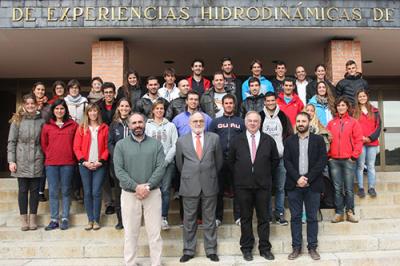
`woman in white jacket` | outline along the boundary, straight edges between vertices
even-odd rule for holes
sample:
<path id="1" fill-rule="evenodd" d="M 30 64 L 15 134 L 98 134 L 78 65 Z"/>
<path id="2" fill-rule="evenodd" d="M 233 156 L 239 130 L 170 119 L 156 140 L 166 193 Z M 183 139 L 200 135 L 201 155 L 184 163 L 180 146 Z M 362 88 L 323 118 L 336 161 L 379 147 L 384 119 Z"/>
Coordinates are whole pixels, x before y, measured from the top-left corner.
<path id="1" fill-rule="evenodd" d="M 168 218 L 169 203 L 170 197 L 171 181 L 175 173 L 175 164 L 174 160 L 175 154 L 175 147 L 178 137 L 177 129 L 174 124 L 170 122 L 164 117 L 165 111 L 164 106 L 164 102 L 156 100 L 152 107 L 152 118 L 147 121 L 145 132 L 148 136 L 152 137 L 158 140 L 162 143 L 164 150 L 165 155 L 166 171 L 161 183 L 162 201 L 162 230 L 169 230 Z"/>

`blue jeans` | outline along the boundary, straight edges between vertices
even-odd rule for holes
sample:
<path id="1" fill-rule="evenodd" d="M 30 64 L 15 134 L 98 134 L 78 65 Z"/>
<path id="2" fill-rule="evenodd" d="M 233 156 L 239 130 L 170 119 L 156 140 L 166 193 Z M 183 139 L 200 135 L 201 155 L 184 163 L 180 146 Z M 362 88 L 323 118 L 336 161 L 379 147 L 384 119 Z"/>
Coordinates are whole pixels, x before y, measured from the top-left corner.
<path id="1" fill-rule="evenodd" d="M 375 186 L 376 180 L 375 165 L 376 157 L 378 150 L 379 146 L 366 146 L 364 145 L 360 156 L 357 161 L 357 169 L 356 174 L 357 172 L 358 186 L 360 188 L 364 188 L 363 181 L 363 172 L 365 164 L 367 166 L 368 184 L 368 188 L 374 188 Z"/>
<path id="2" fill-rule="evenodd" d="M 275 217 L 279 217 L 279 214 L 284 213 L 285 209 L 284 210 L 285 189 L 284 189 L 286 178 L 286 170 L 284 166 L 284 163 L 283 158 L 281 158 L 278 166 L 273 173 L 273 185 L 275 189 L 275 211 L 274 213 Z M 269 211 L 270 217 L 271 218 L 273 217 L 272 208 L 272 200 L 270 200 L 268 204 Z"/>
<path id="3" fill-rule="evenodd" d="M 335 196 L 336 214 L 344 214 L 344 208 L 346 208 L 346 211 L 350 210 L 354 212 L 354 175 L 355 171 L 356 163 L 345 159 L 341 160 L 335 159 L 330 159 L 328 163 L 330 170 L 331 178 L 333 182 L 335 190 Z"/>
<path id="4" fill-rule="evenodd" d="M 294 190 L 288 191 L 288 197 L 289 207 L 291 214 L 291 224 L 292 246 L 294 248 L 302 248 L 302 222 L 303 202 L 306 210 L 307 222 L 307 249 L 316 249 L 318 242 L 317 238 L 318 234 L 318 223 L 317 216 L 320 204 L 320 193 L 312 191 L 310 187 L 305 188 L 295 188 Z"/>
<path id="5" fill-rule="evenodd" d="M 89 169 L 80 164 L 79 169 L 81 176 L 83 186 L 84 198 L 84 204 L 88 217 L 89 222 L 95 222 L 99 223 L 100 217 L 102 198 L 102 189 L 104 181 L 105 173 L 105 167 L 103 166 L 93 171 Z"/>
<path id="6" fill-rule="evenodd" d="M 46 174 L 48 182 L 49 193 L 50 209 L 51 220 L 58 221 L 59 217 L 59 191 L 61 186 L 62 200 L 62 219 L 68 219 L 70 210 L 72 181 L 75 165 L 61 165 L 59 166 L 46 166 Z"/>
<path id="7" fill-rule="evenodd" d="M 170 163 L 167 167 L 164 175 L 161 181 L 161 187 L 160 187 L 162 195 L 162 217 L 168 217 L 169 205 L 170 199 L 171 181 L 175 174 L 175 165 L 174 163 Z"/>

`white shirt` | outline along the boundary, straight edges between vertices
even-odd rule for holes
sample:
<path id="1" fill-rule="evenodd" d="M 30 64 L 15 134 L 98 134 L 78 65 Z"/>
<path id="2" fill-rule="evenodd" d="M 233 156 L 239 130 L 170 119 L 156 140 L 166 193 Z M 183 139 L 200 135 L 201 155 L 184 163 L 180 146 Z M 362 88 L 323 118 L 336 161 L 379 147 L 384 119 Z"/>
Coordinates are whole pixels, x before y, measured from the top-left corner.
<path id="1" fill-rule="evenodd" d="M 179 92 L 180 92 L 177 86 L 174 83 L 174 86 L 170 92 L 166 87 L 166 85 L 164 82 L 163 87 L 162 87 L 158 90 L 159 96 L 165 99 L 169 102 L 177 98 L 179 98 Z"/>
<path id="2" fill-rule="evenodd" d="M 253 135 L 247 130 L 246 129 L 246 134 L 248 142 L 250 153 L 251 155 L 252 151 L 252 139 L 251 135 Z M 260 140 L 260 131 L 258 131 L 254 134 L 255 136 L 256 148 L 258 149 L 259 144 Z"/>
<path id="3" fill-rule="evenodd" d="M 196 135 L 193 131 L 192 133 L 193 146 L 196 151 L 197 133 Z M 204 147 L 204 133 L 203 131 L 200 135 L 200 142 L 202 146 L 203 149 Z"/>
<path id="4" fill-rule="evenodd" d="M 307 105 L 306 98 L 306 88 L 308 84 L 308 82 L 309 81 L 305 80 L 302 82 L 296 80 L 296 85 L 299 98 L 301 99 L 305 107 L 306 103 Z"/>

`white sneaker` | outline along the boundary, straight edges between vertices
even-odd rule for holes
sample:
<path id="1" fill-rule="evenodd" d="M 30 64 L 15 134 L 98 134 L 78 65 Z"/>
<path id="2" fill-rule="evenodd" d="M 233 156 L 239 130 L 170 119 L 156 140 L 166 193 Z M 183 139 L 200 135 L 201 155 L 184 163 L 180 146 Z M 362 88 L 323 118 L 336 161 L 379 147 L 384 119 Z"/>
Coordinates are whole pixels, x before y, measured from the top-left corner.
<path id="1" fill-rule="evenodd" d="M 235 223 L 237 226 L 241 226 L 241 222 L 239 217 L 235 222 Z"/>
<path id="2" fill-rule="evenodd" d="M 164 230 L 169 230 L 170 228 L 169 223 L 168 225 L 168 221 L 166 217 L 163 217 L 162 220 L 161 229 Z"/>
<path id="3" fill-rule="evenodd" d="M 217 219 L 216 220 L 216 227 L 218 227 L 222 224 L 221 220 Z"/>

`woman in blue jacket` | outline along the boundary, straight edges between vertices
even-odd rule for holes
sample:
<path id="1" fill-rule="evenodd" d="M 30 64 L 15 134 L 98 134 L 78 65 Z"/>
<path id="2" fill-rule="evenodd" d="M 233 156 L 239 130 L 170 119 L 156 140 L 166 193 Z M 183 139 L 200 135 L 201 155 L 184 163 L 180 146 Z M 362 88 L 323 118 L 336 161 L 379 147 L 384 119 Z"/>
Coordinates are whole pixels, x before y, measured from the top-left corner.
<path id="1" fill-rule="evenodd" d="M 334 106 L 335 99 L 333 96 L 329 86 L 328 85 L 325 81 L 319 81 L 317 84 L 317 94 L 312 97 L 309 102 L 309 104 L 311 104 L 315 107 L 316 111 L 316 114 L 319 120 L 324 127 L 326 127 L 328 123 L 332 120 L 333 116 L 335 113 L 335 104 Z"/>

